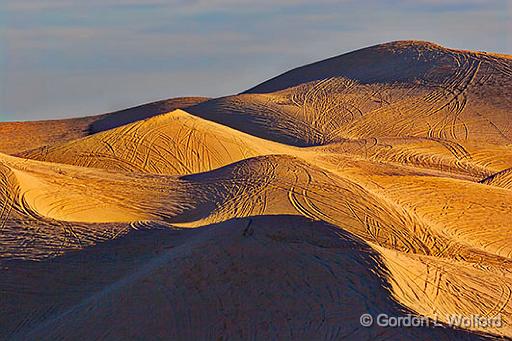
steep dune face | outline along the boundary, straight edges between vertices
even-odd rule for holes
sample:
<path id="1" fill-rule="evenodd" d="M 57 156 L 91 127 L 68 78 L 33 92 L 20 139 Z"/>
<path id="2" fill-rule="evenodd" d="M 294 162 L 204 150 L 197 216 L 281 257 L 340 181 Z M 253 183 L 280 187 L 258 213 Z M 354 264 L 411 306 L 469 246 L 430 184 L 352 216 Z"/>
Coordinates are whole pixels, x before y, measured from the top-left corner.
<path id="1" fill-rule="evenodd" d="M 14 155 L 19 153 L 55 143 L 60 143 L 84 137 L 99 132 L 107 130 L 173 110 L 180 108 L 185 108 L 205 100 L 207 98 L 199 97 L 185 97 L 158 101 L 119 111 L 100 115 L 81 118 L 57 120 L 38 121 L 28 122 L 0 122 L 0 152 Z"/>
<path id="2" fill-rule="evenodd" d="M 407 41 L 382 44 L 289 71 L 242 94 L 208 100 L 180 111 L 140 107 L 133 115 L 65 123 L 82 130 L 87 124 L 88 134 L 41 135 L 45 147 L 28 149 L 20 144 L 18 156 L 0 155 L 0 338 L 22 339 L 129 338 L 212 339 L 434 339 L 449 340 L 512 337 L 512 261 L 511 120 L 512 59 L 508 56 L 448 49 L 431 43 Z M 362 313 L 423 317 L 431 323 L 415 328 L 362 327 L 359 320 Z M 500 324 L 453 324 L 453 317 L 498 319 Z M 58 121 L 44 124 L 65 130 Z"/>

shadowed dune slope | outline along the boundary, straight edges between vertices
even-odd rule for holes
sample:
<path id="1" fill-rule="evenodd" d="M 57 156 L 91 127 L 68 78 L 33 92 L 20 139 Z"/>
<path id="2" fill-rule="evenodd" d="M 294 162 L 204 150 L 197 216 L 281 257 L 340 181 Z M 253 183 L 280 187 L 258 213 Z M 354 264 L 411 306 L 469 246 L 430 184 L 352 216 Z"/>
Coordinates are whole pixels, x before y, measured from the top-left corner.
<path id="1" fill-rule="evenodd" d="M 12 139 L 0 142 L 0 150 L 17 152 L 17 156 L 0 155 L 0 339 L 122 339 L 126 338 L 215 339 L 309 339 L 442 340 L 512 338 L 512 141 L 512 59 L 508 56 L 450 49 L 427 42 L 401 41 L 374 46 L 295 69 L 259 85 L 242 94 L 207 100 L 192 98 L 156 103 L 101 117 L 34 123 L 15 123 L 20 129 L 9 129 Z M 440 322 L 444 327 L 397 328 L 361 327 L 360 314 L 403 316 L 411 314 Z M 479 317 L 500 320 L 500 325 L 476 324 L 449 326 L 451 317 Z M 36 142 L 22 142 L 36 128 Z"/>
<path id="2" fill-rule="evenodd" d="M 174 98 L 150 103 L 127 109 L 101 115 L 79 118 L 55 120 L 20 122 L 0 122 L 0 152 L 10 154 L 15 154 L 51 144 L 74 140 L 95 133 L 107 130 L 173 110 L 179 108 L 185 108 L 205 100 L 207 98 L 199 97 L 185 97 L 181 98 Z"/>
<path id="3" fill-rule="evenodd" d="M 240 338 L 245 339 L 321 339 L 325 340 L 382 338 L 421 339 L 432 337 L 441 340 L 478 340 L 477 335 L 448 328 L 411 328 L 404 330 L 377 327 L 367 328 L 353 324 L 365 312 L 386 313 L 392 316 L 405 316 L 407 310 L 392 300 L 388 292 L 385 267 L 379 255 L 363 242 L 327 224 L 289 216 L 266 216 L 232 220 L 193 231 L 156 230 L 134 233 L 117 241 L 95 247 L 82 254 L 72 254 L 42 263 L 32 264 L 17 262 L 4 276 L 1 286 L 2 292 L 10 292 L 5 300 L 25 302 L 23 309 L 4 311 L 1 318 L 3 327 L 12 338 L 70 339 L 86 335 L 90 338 L 141 338 L 151 335 L 159 338 L 182 339 Z M 26 289 L 25 294 L 12 289 L 20 286 Z M 23 311 L 33 311 L 29 317 Z"/>

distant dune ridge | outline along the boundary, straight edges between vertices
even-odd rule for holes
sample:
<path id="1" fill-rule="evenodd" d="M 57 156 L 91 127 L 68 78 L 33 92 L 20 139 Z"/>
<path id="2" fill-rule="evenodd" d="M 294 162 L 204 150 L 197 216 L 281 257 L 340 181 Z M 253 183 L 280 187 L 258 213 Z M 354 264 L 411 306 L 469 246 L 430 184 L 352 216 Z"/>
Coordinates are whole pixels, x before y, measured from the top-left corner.
<path id="1" fill-rule="evenodd" d="M 294 69 L 236 95 L 211 99 L 196 97 L 170 99 L 99 116 L 53 121 L 0 123 L 0 339 L 120 339 L 131 338 L 204 339 L 404 339 L 467 340 L 512 337 L 512 56 L 450 49 L 429 42 L 399 41 L 373 46 Z M 361 326 L 359 317 L 364 313 L 401 317 L 411 314 L 439 322 L 444 327 L 392 328 Z M 499 318 L 502 325 L 450 326 L 450 316 Z"/>

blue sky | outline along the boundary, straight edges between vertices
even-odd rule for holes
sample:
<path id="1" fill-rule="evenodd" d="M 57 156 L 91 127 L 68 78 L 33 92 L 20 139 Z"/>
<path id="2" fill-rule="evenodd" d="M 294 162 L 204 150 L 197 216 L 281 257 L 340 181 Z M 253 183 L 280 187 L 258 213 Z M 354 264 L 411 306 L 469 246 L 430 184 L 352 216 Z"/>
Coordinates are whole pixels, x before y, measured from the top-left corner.
<path id="1" fill-rule="evenodd" d="M 0 5 L 0 120 L 5 121 L 74 117 L 107 112 L 159 99 L 180 96 L 220 96 L 240 92 L 291 68 L 381 42 L 404 39 L 430 40 L 449 47 L 489 51 L 512 54 L 512 0 L 391 0 L 387 1 L 279 0 L 242 1 L 228 0 L 88 0 L 1 0 Z"/>

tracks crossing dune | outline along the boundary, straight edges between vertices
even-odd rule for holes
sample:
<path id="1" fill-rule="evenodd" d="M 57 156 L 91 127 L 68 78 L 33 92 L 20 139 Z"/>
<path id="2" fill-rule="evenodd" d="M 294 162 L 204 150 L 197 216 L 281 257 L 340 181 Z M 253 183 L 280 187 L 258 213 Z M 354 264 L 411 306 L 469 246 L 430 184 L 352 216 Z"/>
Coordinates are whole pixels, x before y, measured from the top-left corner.
<path id="1" fill-rule="evenodd" d="M 0 143 L 0 276 L 0 338 L 13 339 L 135 338 L 152 336 L 175 339 L 342 339 L 477 339 L 512 338 L 512 176 L 511 114 L 512 106 L 512 57 L 450 49 L 431 43 L 404 40 L 375 46 L 288 71 L 241 94 L 214 99 L 182 99 L 92 119 L 45 122 L 37 144 L 16 144 L 28 130 L 39 129 L 31 123 L 0 124 L 14 139 Z M 400 328 L 362 327 L 358 318 L 364 313 L 403 316 L 410 314 L 439 322 L 442 327 Z M 449 316 L 500 318 L 501 326 L 451 326 Z"/>

